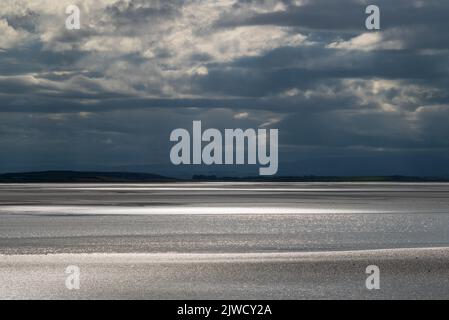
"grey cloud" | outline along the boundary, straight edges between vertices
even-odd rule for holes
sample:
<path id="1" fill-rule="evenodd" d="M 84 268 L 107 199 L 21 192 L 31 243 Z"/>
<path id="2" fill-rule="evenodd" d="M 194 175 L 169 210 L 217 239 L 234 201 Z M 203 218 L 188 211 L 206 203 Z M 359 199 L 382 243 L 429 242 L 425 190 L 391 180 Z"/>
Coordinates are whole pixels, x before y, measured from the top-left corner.
<path id="1" fill-rule="evenodd" d="M 127 27 L 131 23 L 134 25 L 139 25 L 143 23 L 147 23 L 156 24 L 167 19 L 172 19 L 177 17 L 180 13 L 184 1 L 174 0 L 155 1 L 141 0 L 125 1 L 121 0 L 107 7 L 104 13 L 117 25 Z"/>

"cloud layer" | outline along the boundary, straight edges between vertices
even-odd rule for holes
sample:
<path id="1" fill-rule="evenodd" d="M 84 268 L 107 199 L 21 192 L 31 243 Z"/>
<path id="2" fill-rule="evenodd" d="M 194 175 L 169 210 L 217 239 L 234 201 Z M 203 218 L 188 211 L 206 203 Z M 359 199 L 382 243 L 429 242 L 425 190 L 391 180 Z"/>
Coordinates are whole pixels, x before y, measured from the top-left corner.
<path id="1" fill-rule="evenodd" d="M 376 3 L 381 9 L 381 32 L 372 32 L 365 29 L 365 8 L 370 2 L 362 0 L 268 0 L 264 1 L 240 0 L 162 0 L 1 0 L 0 12 L 0 171 L 54 169 L 150 169 L 154 171 L 179 172 L 169 165 L 169 132 L 178 127 L 190 127 L 193 120 L 202 120 L 205 126 L 220 128 L 272 127 L 280 129 L 280 174 L 382 174 L 449 175 L 449 38 L 446 33 L 449 28 L 449 2 L 442 0 L 380 0 Z M 65 30 L 65 9 L 72 3 L 81 8 L 81 30 Z M 194 168 L 192 172 L 203 170 L 214 172 L 214 168 Z"/>

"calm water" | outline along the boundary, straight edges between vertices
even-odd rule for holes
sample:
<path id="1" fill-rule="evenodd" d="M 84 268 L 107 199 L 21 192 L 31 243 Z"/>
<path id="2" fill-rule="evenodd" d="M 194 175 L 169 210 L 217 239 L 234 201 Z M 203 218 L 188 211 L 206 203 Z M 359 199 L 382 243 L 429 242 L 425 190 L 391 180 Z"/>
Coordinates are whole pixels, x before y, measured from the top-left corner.
<path id="1" fill-rule="evenodd" d="M 236 184 L 202 183 L 198 184 L 86 185 L 0 185 L 0 299 L 280 299 L 384 299 L 449 298 L 449 184 Z M 374 263 L 381 268 L 381 290 L 367 291 L 365 267 Z M 67 291 L 65 268 L 69 265 L 79 266 L 81 271 L 81 290 Z"/>

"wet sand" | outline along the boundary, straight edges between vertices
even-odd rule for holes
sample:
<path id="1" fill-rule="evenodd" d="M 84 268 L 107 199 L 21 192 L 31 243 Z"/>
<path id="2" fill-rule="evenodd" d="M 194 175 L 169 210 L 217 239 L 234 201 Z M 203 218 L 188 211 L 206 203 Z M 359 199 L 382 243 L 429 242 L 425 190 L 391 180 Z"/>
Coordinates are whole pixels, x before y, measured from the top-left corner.
<path id="1" fill-rule="evenodd" d="M 5 299 L 440 299 L 449 297 L 449 248 L 433 249 L 405 249 L 304 253 L 206 254 L 79 254 L 0 256 L 0 298 Z M 65 267 L 76 264 L 80 269 L 80 290 L 68 290 L 65 286 Z M 378 265 L 381 273 L 379 290 L 367 290 L 365 285 L 367 265 Z"/>

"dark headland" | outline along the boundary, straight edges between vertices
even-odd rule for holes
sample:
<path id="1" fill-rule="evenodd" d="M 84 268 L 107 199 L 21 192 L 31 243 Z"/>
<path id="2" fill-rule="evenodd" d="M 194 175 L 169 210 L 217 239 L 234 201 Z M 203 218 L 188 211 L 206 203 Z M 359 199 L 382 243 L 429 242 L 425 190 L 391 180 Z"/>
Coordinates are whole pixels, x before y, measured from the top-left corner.
<path id="1" fill-rule="evenodd" d="M 153 182 L 172 182 L 177 180 L 160 175 L 145 173 L 111 172 L 90 172 L 68 171 L 45 171 L 43 172 L 35 172 L 13 173 L 0 174 L 0 183 L 122 183 Z"/>

